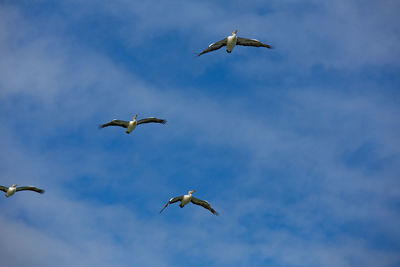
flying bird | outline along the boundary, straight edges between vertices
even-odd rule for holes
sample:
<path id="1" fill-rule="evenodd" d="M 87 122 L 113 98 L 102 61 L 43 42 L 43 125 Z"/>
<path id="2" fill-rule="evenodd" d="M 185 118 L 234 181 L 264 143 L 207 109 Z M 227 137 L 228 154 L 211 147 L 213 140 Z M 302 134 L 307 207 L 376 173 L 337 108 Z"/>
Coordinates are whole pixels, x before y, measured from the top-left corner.
<path id="1" fill-rule="evenodd" d="M 128 134 L 133 131 L 136 127 L 137 125 L 147 123 L 158 123 L 165 124 L 166 122 L 166 120 L 162 119 L 154 118 L 156 117 L 151 117 L 143 119 L 137 121 L 136 119 L 138 115 L 136 114 L 133 118 L 133 120 L 131 121 L 126 121 L 115 119 L 114 119 L 111 121 L 102 125 L 100 125 L 100 128 L 104 128 L 110 126 L 119 126 L 125 128 L 127 128 L 126 133 Z"/>
<path id="2" fill-rule="evenodd" d="M 179 201 L 181 202 L 179 206 L 182 208 L 187 204 L 190 202 L 191 202 L 196 205 L 199 205 L 211 211 L 213 214 L 218 215 L 219 215 L 218 212 L 215 211 L 207 201 L 198 199 L 192 196 L 193 193 L 197 191 L 195 190 L 193 190 L 188 192 L 188 195 L 185 195 L 177 197 L 171 198 L 168 202 L 163 208 L 160 212 L 161 213 L 168 205 Z"/>
<path id="3" fill-rule="evenodd" d="M 250 39 L 239 37 L 236 35 L 238 31 L 236 29 L 232 34 L 232 35 L 224 39 L 214 43 L 210 44 L 209 47 L 202 52 L 198 54 L 198 56 L 212 51 L 217 50 L 224 46 L 227 46 L 226 51 L 227 53 L 231 53 L 233 49 L 236 45 L 248 46 L 261 47 L 265 47 L 270 49 L 274 48 L 273 47 L 267 44 L 265 44 L 255 39 Z"/>
<path id="4" fill-rule="evenodd" d="M 17 187 L 18 185 L 16 184 L 14 184 L 10 187 L 0 186 L 0 190 L 5 192 L 6 193 L 6 197 L 8 197 L 12 196 L 15 192 L 28 190 L 37 192 L 38 193 L 43 194 L 45 191 L 36 187 L 32 186 L 25 186 Z"/>

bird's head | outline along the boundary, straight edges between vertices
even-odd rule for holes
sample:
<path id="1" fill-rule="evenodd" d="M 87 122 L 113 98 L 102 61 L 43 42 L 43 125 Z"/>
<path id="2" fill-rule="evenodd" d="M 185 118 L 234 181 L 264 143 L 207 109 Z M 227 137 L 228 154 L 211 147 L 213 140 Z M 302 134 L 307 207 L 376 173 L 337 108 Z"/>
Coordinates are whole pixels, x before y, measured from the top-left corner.
<path id="1" fill-rule="evenodd" d="M 234 30 L 232 34 L 236 35 L 238 31 L 237 29 L 235 30 Z"/>
<path id="2" fill-rule="evenodd" d="M 133 118 L 133 120 L 136 120 L 138 115 L 136 114 Z"/>
<path id="3" fill-rule="evenodd" d="M 15 188 L 19 185 L 16 184 L 13 184 L 12 187 Z"/>
<path id="4" fill-rule="evenodd" d="M 189 191 L 188 194 L 191 195 L 195 192 L 197 191 L 195 190 L 191 190 L 193 191 Z"/>

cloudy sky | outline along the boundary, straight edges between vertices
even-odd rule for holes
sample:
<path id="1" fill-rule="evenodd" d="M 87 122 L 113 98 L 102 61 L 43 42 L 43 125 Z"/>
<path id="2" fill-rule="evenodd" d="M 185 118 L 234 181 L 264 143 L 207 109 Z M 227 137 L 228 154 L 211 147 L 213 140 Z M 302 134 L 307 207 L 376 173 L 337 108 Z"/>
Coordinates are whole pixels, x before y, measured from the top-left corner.
<path id="1" fill-rule="evenodd" d="M 310 0 L 234 1 L 147 1 L 8 0 L 0 2 L 0 178 L 2 185 L 35 185 L 46 190 L 44 195 L 29 192 L 19 193 L 10 198 L 0 197 L 1 260 L 4 266 L 370 266 L 400 266 L 400 260 L 400 61 L 399 2 L 395 0 L 369 1 L 348 0 L 322 1 Z M 272 45 L 277 49 L 238 47 L 229 55 L 223 49 L 195 58 L 209 44 L 228 36 L 235 28 L 242 37 L 255 38 Z M 136 113 L 140 118 L 154 116 L 167 119 L 167 125 L 143 125 L 127 136 L 121 128 L 98 129 L 98 125 L 115 118 L 130 120 Z M 159 211 L 171 197 L 184 194 L 196 188 L 195 196 L 209 201 L 221 216 L 215 216 L 205 209 L 190 204 L 183 209 L 173 204 L 160 215 Z"/>

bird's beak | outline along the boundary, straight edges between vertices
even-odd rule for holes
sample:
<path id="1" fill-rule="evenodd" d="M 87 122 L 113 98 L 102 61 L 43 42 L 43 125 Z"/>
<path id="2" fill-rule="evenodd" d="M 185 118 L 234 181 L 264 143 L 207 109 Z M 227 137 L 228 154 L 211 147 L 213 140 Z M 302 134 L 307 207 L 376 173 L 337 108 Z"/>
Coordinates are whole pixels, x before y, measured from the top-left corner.
<path id="1" fill-rule="evenodd" d="M 237 34 L 238 30 L 234 30 L 233 33 L 233 34 Z"/>

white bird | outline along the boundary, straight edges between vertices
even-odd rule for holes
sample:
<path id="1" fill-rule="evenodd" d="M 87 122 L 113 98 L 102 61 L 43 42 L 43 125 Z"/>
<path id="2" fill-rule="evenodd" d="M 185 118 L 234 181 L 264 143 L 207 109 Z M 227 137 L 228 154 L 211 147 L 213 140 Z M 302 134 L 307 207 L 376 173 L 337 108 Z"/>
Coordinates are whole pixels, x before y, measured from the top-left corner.
<path id="1" fill-rule="evenodd" d="M 211 211 L 213 214 L 218 215 L 219 215 L 218 212 L 215 211 L 207 201 L 198 199 L 192 196 L 193 193 L 197 191 L 195 190 L 193 190 L 188 192 L 188 195 L 181 196 L 177 197 L 171 198 L 168 202 L 163 208 L 160 212 L 161 213 L 168 205 L 179 201 L 181 202 L 179 206 L 182 208 L 187 204 L 190 202 L 191 202 L 196 205 L 199 205 Z"/>
<path id="2" fill-rule="evenodd" d="M 100 125 L 100 128 L 102 128 L 110 126 L 119 126 L 125 128 L 127 128 L 126 133 L 128 134 L 133 131 L 136 127 L 137 125 L 147 123 L 158 123 L 165 124 L 166 122 L 166 120 L 162 119 L 154 118 L 156 117 L 151 117 L 143 119 L 137 121 L 136 119 L 138 115 L 136 114 L 133 118 L 133 120 L 131 121 L 126 121 L 115 119 L 114 119 L 111 121 L 102 125 Z"/>
<path id="3" fill-rule="evenodd" d="M 31 186 L 17 187 L 17 184 L 14 184 L 10 187 L 0 186 L 0 190 L 5 192 L 6 193 L 6 197 L 8 197 L 12 196 L 15 192 L 27 190 L 34 191 L 38 193 L 43 194 L 45 191 L 42 189 L 36 188 L 38 187 Z"/>
<path id="4" fill-rule="evenodd" d="M 214 43 L 210 44 L 209 47 L 202 52 L 198 54 L 198 56 L 212 51 L 217 50 L 224 46 L 228 47 L 227 48 L 226 51 L 227 53 L 231 53 L 233 49 L 236 45 L 248 46 L 261 47 L 265 47 L 270 49 L 274 48 L 273 47 L 267 44 L 265 44 L 255 39 L 249 39 L 245 38 L 237 37 L 237 30 L 235 30 L 232 34 L 232 35 L 224 39 Z"/>

